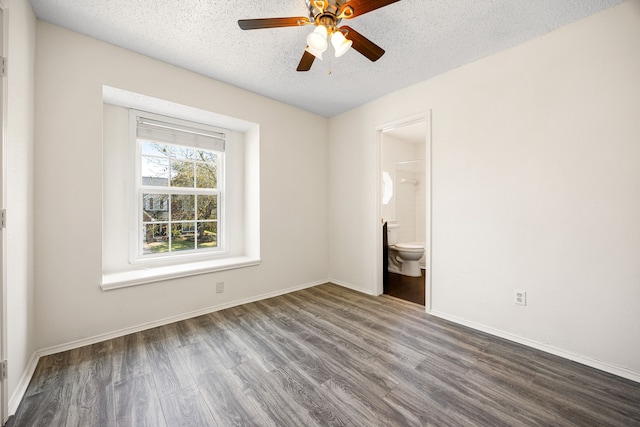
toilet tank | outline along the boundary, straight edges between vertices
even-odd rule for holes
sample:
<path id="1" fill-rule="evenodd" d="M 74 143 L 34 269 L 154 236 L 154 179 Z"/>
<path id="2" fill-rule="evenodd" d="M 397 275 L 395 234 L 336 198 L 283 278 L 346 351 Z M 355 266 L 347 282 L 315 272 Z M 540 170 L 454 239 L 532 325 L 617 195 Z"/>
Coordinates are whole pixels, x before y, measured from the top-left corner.
<path id="1" fill-rule="evenodd" d="M 387 221 L 387 241 L 388 245 L 394 245 L 399 242 L 398 241 L 398 231 L 399 225 L 397 222 L 393 221 L 389 221 L 388 223 Z"/>

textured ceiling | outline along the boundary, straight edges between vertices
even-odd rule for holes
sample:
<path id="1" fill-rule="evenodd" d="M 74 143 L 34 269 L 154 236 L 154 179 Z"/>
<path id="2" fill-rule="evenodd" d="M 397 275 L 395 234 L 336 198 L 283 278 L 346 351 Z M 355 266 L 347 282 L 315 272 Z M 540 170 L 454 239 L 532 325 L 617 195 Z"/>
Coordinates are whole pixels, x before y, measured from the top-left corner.
<path id="1" fill-rule="evenodd" d="M 323 61 L 316 60 L 310 72 L 295 72 L 306 44 L 306 37 L 313 27 L 295 27 L 241 31 L 237 24 L 237 19 L 274 17 L 307 16 L 308 10 L 304 0 L 29 0 L 38 18 L 78 32 L 327 117 L 339 114 L 377 98 L 530 39 L 624 1 L 622 0 L 404 0 L 341 23 L 350 26 L 386 50 L 386 54 L 374 64 L 352 49 L 338 60 L 326 54 Z"/>

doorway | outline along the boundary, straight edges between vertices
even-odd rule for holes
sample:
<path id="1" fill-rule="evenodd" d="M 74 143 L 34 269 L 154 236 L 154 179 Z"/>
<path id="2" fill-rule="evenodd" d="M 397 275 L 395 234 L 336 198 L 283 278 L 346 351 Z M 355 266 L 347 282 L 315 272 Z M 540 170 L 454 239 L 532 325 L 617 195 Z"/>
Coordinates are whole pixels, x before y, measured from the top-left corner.
<path id="1" fill-rule="evenodd" d="M 378 151 L 377 174 L 379 186 L 377 206 L 380 220 L 376 231 L 379 235 L 377 257 L 382 261 L 378 263 L 378 293 L 382 293 L 423 305 L 430 311 L 431 221 L 431 170 L 430 115 L 423 114 L 400 120 L 378 128 Z M 412 251 L 419 254 L 423 247 L 423 255 L 419 260 L 409 261 L 397 248 L 409 245 Z"/>

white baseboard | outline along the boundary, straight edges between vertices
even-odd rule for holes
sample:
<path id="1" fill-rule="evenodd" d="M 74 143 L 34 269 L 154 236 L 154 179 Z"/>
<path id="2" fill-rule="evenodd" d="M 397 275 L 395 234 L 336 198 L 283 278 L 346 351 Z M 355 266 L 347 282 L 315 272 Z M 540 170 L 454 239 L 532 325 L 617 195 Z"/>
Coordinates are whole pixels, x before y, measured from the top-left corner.
<path id="1" fill-rule="evenodd" d="M 619 366 L 577 354 L 536 341 L 519 336 L 478 323 L 437 311 L 431 310 L 428 314 L 483 332 L 514 342 L 565 358 L 572 361 L 640 383 L 640 373 L 624 367 Z"/>
<path id="2" fill-rule="evenodd" d="M 282 295 L 315 286 L 326 283 L 326 279 L 321 281 L 312 282 L 248 298 L 233 301 L 226 303 L 197 310 L 179 315 L 173 316 L 107 333 L 71 342 L 42 349 L 37 352 L 40 357 L 57 353 L 93 344 L 115 338 L 169 324 L 237 306 L 270 298 Z"/>
<path id="3" fill-rule="evenodd" d="M 14 392 L 9 400 L 8 405 L 8 415 L 13 415 L 16 411 L 25 394 L 32 377 L 35 371 L 39 357 L 35 351 L 31 356 Z"/>
<path id="4" fill-rule="evenodd" d="M 346 282 L 344 282 L 337 280 L 333 279 L 329 279 L 328 282 L 347 288 L 355 291 L 369 295 L 376 296 L 376 294 L 370 289 L 359 287 Z"/>
<path id="5" fill-rule="evenodd" d="M 11 397 L 8 407 L 8 415 L 14 415 L 25 394 L 36 368 L 38 362 L 41 357 L 66 351 L 93 344 L 126 335 L 188 319 L 233 307 L 270 298 L 282 295 L 304 289 L 322 284 L 327 283 L 327 279 L 322 281 L 312 282 L 252 297 L 234 301 L 162 319 L 107 333 L 41 349 L 34 352 L 31 357 L 15 391 Z"/>

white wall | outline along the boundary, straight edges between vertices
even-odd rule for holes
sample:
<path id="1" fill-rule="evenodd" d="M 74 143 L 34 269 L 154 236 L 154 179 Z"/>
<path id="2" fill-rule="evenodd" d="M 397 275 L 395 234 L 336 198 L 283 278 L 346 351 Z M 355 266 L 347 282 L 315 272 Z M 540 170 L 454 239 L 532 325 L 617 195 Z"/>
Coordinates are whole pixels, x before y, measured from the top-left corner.
<path id="1" fill-rule="evenodd" d="M 640 84 L 640 1 L 633 0 L 558 30 L 544 36 L 385 97 L 330 120 L 330 266 L 333 280 L 375 294 L 375 274 L 372 270 L 377 226 L 375 185 L 376 139 L 375 128 L 432 109 L 432 303 L 433 313 L 567 355 L 640 380 L 640 309 L 640 192 Z M 514 288 L 528 291 L 528 307 L 513 305 Z"/>
<path id="2" fill-rule="evenodd" d="M 59 345 L 203 309 L 324 281 L 328 275 L 327 201 L 328 139 L 328 121 L 324 118 L 48 24 L 37 21 L 36 108 L 36 241 L 37 327 L 39 349 Z M 102 126 L 103 111 L 102 84 L 192 107 L 246 120 L 260 124 L 261 248 L 261 266 L 202 275 L 104 292 L 98 286 L 101 278 Z M 214 286 L 217 281 L 225 281 L 225 293 L 216 295 Z"/>
<path id="3" fill-rule="evenodd" d="M 36 20 L 28 2 L 21 0 L 10 0 L 8 9 L 9 17 L 8 42 L 8 96 L 6 152 L 7 254 L 7 314 L 8 390 L 11 406 L 16 403 L 14 396 L 20 380 L 27 369 L 28 362 L 35 349 L 34 316 L 34 266 L 33 257 L 34 243 L 33 224 L 34 202 L 33 163 L 34 141 L 33 125 L 34 117 L 34 65 L 36 45 Z"/>

